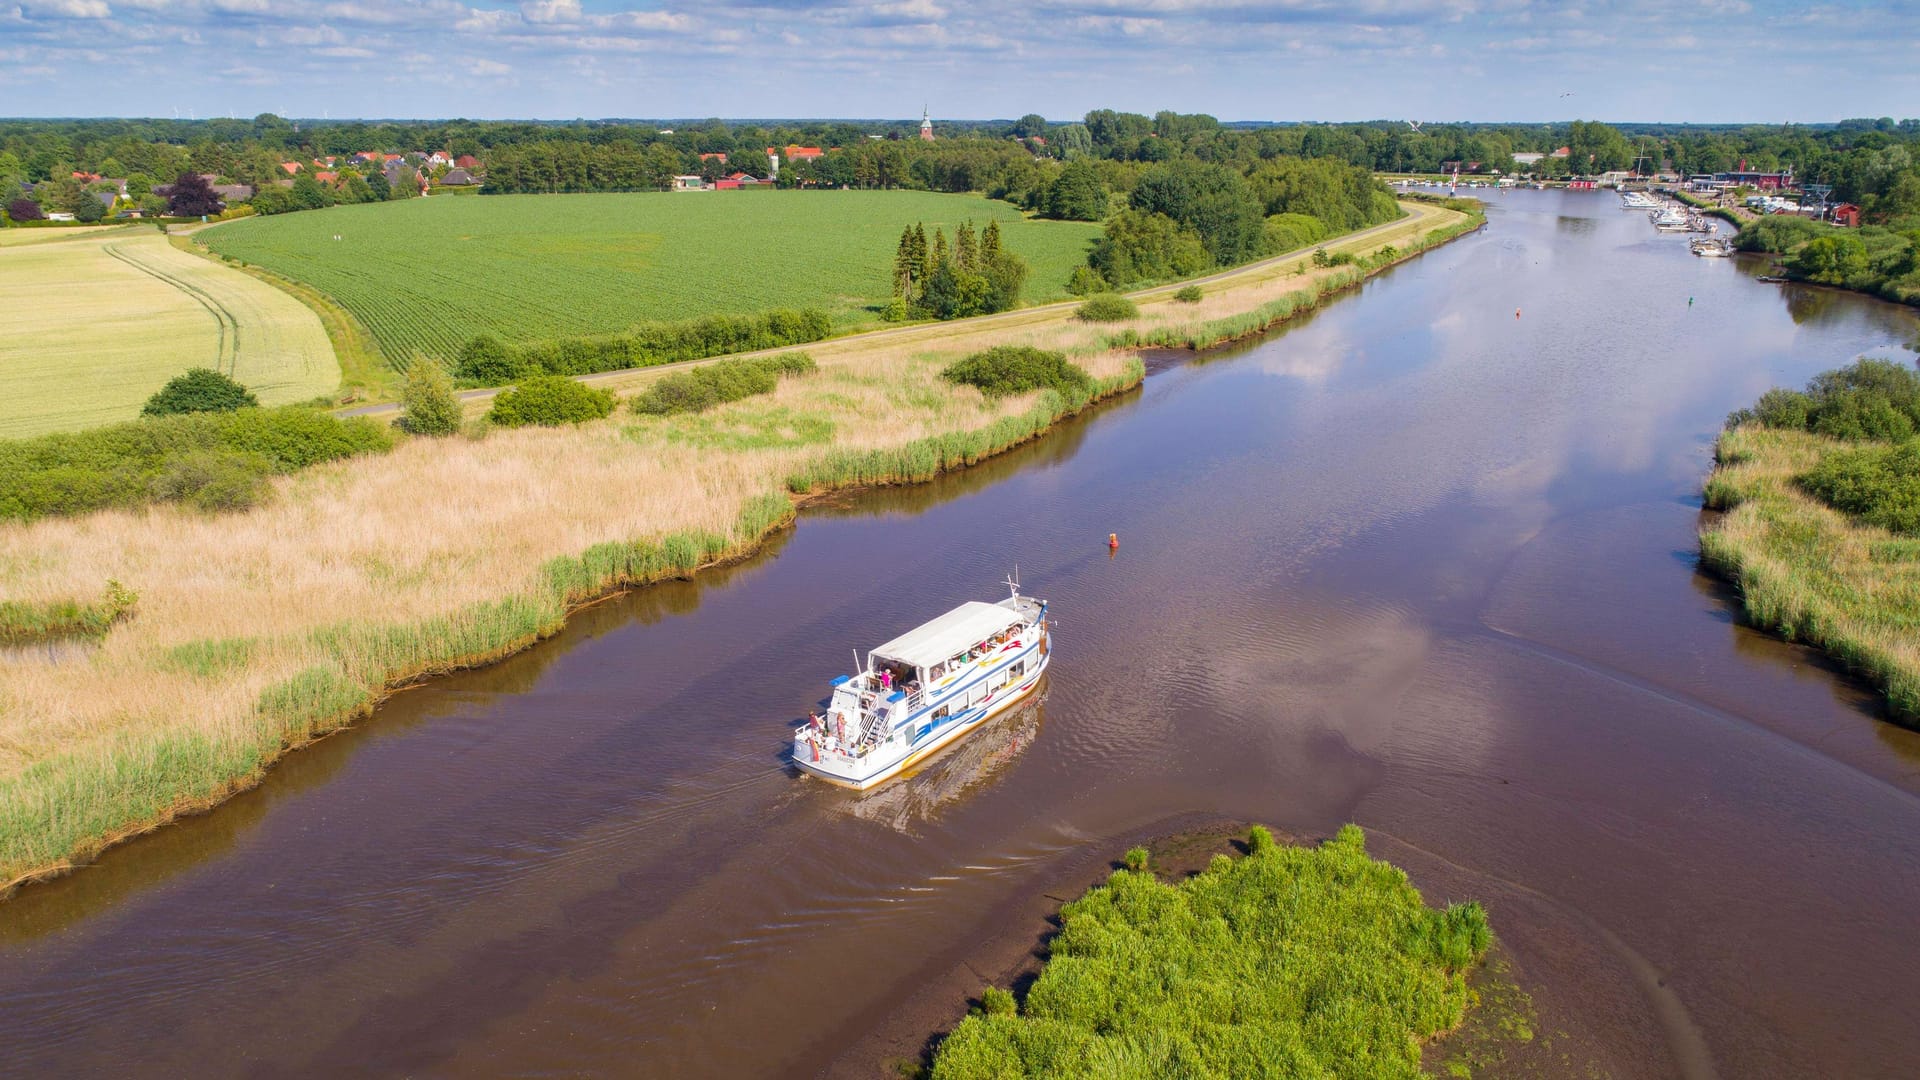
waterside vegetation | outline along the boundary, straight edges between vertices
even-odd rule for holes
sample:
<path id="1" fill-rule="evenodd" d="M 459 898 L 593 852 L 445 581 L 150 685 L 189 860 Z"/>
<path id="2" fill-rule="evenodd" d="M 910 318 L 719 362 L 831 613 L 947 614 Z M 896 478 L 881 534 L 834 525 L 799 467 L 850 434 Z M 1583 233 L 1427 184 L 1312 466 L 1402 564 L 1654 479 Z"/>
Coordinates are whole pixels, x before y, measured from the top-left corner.
<path id="1" fill-rule="evenodd" d="M 109 576 L 140 592 L 138 617 L 120 622 L 82 657 L 25 657 L 0 671 L 0 887 L 64 871 L 117 840 L 221 800 L 258 779 L 277 756 L 364 713 L 394 688 L 428 675 L 497 659 L 554 631 L 577 603 L 744 553 L 792 516 L 795 496 L 856 484 L 907 483 L 974 462 L 1045 432 L 1065 415 L 1140 382 L 1141 361 L 1106 341 L 1116 330 L 1077 322 L 1063 305 L 971 322 L 929 324 L 826 342 L 809 350 L 818 370 L 767 392 L 697 412 L 618 415 L 564 427 L 481 428 L 477 438 L 403 438 L 387 453 L 322 464 L 270 480 L 273 495 L 247 514 L 214 516 L 165 506 L 41 520 L 0 530 L 0 595 L 31 604 L 95 594 Z M 1198 304 L 1174 302 L 1171 289 L 1135 298 L 1141 315 L 1123 330 L 1150 337 L 1172 327 L 1196 345 L 1204 328 L 1283 301 L 1296 311 L 1356 268 L 1316 269 L 1301 255 L 1216 280 Z M 995 397 L 941 377 L 943 369 L 1001 345 L 1061 354 L 1091 382 Z M 1412 205 L 1409 218 L 1345 243 L 1366 256 L 1390 246 L 1402 258 L 1419 240 L 1472 226 L 1457 212 Z M 593 387 L 629 398 L 675 372 L 641 371 L 600 378 Z M 212 424 L 268 409 L 151 420 Z M 420 498 L 429 491 L 460 491 L 459 499 Z"/>
<path id="2" fill-rule="evenodd" d="M 1363 831 L 1350 824 L 1316 849 L 1279 845 L 1264 827 L 1253 828 L 1243 858 L 1217 855 L 1204 871 L 1171 884 L 1156 879 L 1141 848 L 1128 852 L 1124 869 L 1063 908 L 1046 966 L 1021 999 L 998 987 L 987 988 L 979 1008 L 941 1042 L 932 1065 L 935 1080 L 1113 1076 L 1221 1078 L 1264 1076 L 1420 1077 L 1423 1043 L 1460 1025 L 1470 1003 L 1466 974 L 1485 957 L 1493 936 L 1478 902 L 1429 908 L 1401 870 L 1367 856 Z"/>
<path id="3" fill-rule="evenodd" d="M 1828 652 L 1884 693 L 1891 715 L 1909 725 L 1920 724 L 1920 438 L 1920 376 L 1892 362 L 1863 360 L 1848 368 L 1820 375 L 1803 392 L 1775 389 L 1731 418 L 1716 447 L 1716 467 L 1704 487 L 1707 505 L 1726 514 L 1700 533 L 1703 562 L 1738 585 L 1746 615 L 1755 625 Z"/>

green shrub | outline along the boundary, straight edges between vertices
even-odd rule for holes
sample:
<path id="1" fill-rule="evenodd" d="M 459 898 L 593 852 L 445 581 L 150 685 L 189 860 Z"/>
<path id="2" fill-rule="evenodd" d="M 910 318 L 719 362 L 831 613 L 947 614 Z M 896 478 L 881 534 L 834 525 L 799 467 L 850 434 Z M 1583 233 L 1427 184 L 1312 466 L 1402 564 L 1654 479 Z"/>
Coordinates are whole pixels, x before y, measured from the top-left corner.
<path id="1" fill-rule="evenodd" d="M 1149 850 L 1141 846 L 1137 846 L 1128 850 L 1123 857 L 1123 864 L 1127 870 L 1137 872 L 1143 872 L 1148 868 L 1150 856 Z"/>
<path id="2" fill-rule="evenodd" d="M 194 368 L 170 380 L 146 402 L 142 410 L 144 416 L 161 416 L 203 412 L 226 412 L 259 405 L 252 393 L 229 377 L 208 368 Z"/>
<path id="3" fill-rule="evenodd" d="M 1071 295 L 1083 296 L 1110 291 L 1110 287 L 1098 271 L 1085 265 L 1074 268 L 1066 287 Z"/>
<path id="4" fill-rule="evenodd" d="M 451 377 L 441 363 L 428 358 L 416 358 L 409 368 L 402 392 L 403 414 L 396 425 L 413 435 L 437 436 L 455 433 L 461 428 L 462 409 Z"/>
<path id="5" fill-rule="evenodd" d="M 1840 450 L 1828 454 L 1812 469 L 1798 478 L 1801 485 L 1823 501 L 1872 525 L 1899 533 L 1920 535 L 1920 439 L 1911 439 L 1895 446 Z"/>
<path id="6" fill-rule="evenodd" d="M 1074 314 L 1077 319 L 1087 322 L 1119 322 L 1139 317 L 1138 307 L 1130 299 L 1118 294 L 1106 293 L 1091 296 L 1080 305 Z"/>
<path id="7" fill-rule="evenodd" d="M 613 410 L 615 399 L 610 392 L 589 387 L 572 378 L 555 375 L 541 375 L 525 379 L 517 387 L 503 392 L 495 398 L 487 417 L 493 423 L 504 427 L 536 426 L 559 426 L 603 418 Z"/>
<path id="8" fill-rule="evenodd" d="M 1368 858 L 1360 831 L 1350 828 L 1315 850 L 1257 843 L 1247 857 L 1216 859 L 1205 872 L 1171 885 L 1124 870 L 1065 906 L 1045 967 L 1021 1003 L 982 993 L 982 1006 L 941 1042 L 932 1064 L 935 1080 L 1071 1076 L 1420 1078 L 1423 1042 L 1460 1024 L 1471 999 L 1464 976 L 1493 943 L 1483 908 L 1470 902 L 1439 910 L 1428 908 L 1400 870 Z"/>
<path id="9" fill-rule="evenodd" d="M 325 461 L 392 448 L 392 436 L 383 426 L 364 418 L 343 419 L 305 407 L 291 406 L 272 409 L 248 408 L 228 413 L 201 413 L 156 417 L 79 432 L 0 441 L 0 519 L 24 520 L 179 499 L 206 509 L 238 509 L 252 504 L 264 490 L 266 475 L 288 473 Z"/>
<path id="10" fill-rule="evenodd" d="M 819 309 L 779 309 L 755 315 L 712 315 L 686 321 L 643 323 L 622 334 L 561 339 L 508 346 L 486 334 L 476 337 L 460 348 L 453 373 L 466 386 L 500 385 L 536 374 L 576 375 L 650 366 L 795 345 L 825 339 L 832 330 L 831 316 Z"/>
<path id="11" fill-rule="evenodd" d="M 1294 251 L 1325 239 L 1333 232 L 1323 220 L 1309 214 L 1299 213 L 1285 213 L 1268 216 L 1262 229 L 1266 252 L 1276 254 Z"/>
<path id="12" fill-rule="evenodd" d="M 998 346 L 971 356 L 944 369 L 941 374 L 949 381 L 978 388 L 987 397 L 1000 398 L 1042 389 L 1051 389 L 1061 392 L 1064 397 L 1085 396 L 1093 388 L 1093 379 L 1084 370 L 1070 363 L 1062 353 L 1038 349 L 1030 346 Z"/>
<path id="13" fill-rule="evenodd" d="M 1776 388 L 1765 393 L 1754 407 L 1736 411 L 1728 417 L 1728 426 L 1757 422 L 1768 427 L 1807 431 L 1849 441 L 1868 439 L 1902 441 L 1920 429 L 1920 375 L 1909 368 L 1888 360 L 1862 358 L 1852 365 L 1814 376 L 1803 393 Z"/>
<path id="14" fill-rule="evenodd" d="M 266 496 L 271 468 L 267 460 L 259 454 L 208 449 L 191 451 L 170 458 L 153 479 L 150 488 L 152 500 L 182 502 L 210 512 L 251 509 Z"/>
<path id="15" fill-rule="evenodd" d="M 1017 1003 L 1011 992 L 1001 988 L 988 986 L 983 992 L 981 999 L 981 1013 L 990 1016 L 1014 1016 L 1017 1012 Z"/>
<path id="16" fill-rule="evenodd" d="M 1172 298 L 1178 302 L 1192 304 L 1200 303 L 1204 295 L 1202 288 L 1198 285 L 1188 285 L 1175 292 Z"/>
<path id="17" fill-rule="evenodd" d="M 644 415 L 663 415 L 704 411 L 717 405 L 772 391 L 781 376 L 811 373 L 817 367 L 811 357 L 804 353 L 796 352 L 767 357 L 725 360 L 664 376 L 631 401 L 631 411 Z"/>

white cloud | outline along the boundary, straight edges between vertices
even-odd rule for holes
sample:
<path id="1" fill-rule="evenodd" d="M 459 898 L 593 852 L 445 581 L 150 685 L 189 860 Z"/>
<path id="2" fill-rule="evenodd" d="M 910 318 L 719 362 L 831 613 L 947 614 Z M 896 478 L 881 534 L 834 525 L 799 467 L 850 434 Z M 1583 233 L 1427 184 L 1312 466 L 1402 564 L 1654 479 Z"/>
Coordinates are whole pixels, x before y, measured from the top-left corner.
<path id="1" fill-rule="evenodd" d="M 105 0 L 36 0 L 21 6 L 22 13 L 31 18 L 52 18 L 102 20 L 112 17 L 112 10 Z"/>
<path id="2" fill-rule="evenodd" d="M 577 23 L 581 21 L 583 13 L 579 0 L 530 0 L 521 4 L 522 14 L 528 22 L 540 24 L 565 23 Z"/>

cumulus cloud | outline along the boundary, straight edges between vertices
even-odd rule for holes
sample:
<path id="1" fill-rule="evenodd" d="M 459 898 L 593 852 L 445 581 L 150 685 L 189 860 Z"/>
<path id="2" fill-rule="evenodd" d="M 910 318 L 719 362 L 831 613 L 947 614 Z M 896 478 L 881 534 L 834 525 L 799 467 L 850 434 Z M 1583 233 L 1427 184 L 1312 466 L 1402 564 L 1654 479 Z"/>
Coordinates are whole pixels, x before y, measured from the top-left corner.
<path id="1" fill-rule="evenodd" d="M 1576 7 L 1522 0 L 822 0 L 0 0 L 0 40 L 54 74 L 31 81 L 7 64 L 9 112 L 123 112 L 158 80 L 203 111 L 287 109 L 306 115 L 392 115 L 397 107 L 430 115 L 915 115 L 923 99 L 951 115 L 1076 115 L 1091 107 L 1204 111 L 1232 119 L 1365 119 L 1400 115 L 1415 101 L 1422 116 L 1509 119 L 1565 118 L 1560 92 L 1570 71 L 1597 88 L 1581 112 L 1666 119 L 1691 102 L 1720 99 L 1709 68 L 1675 61 L 1702 52 L 1744 56 L 1823 87 L 1816 100 L 1795 91 L 1795 79 L 1743 87 L 1742 104 L 1760 118 L 1920 114 L 1920 79 L 1911 74 L 1911 40 L 1885 30 L 1911 20 L 1913 0 L 1868 0 L 1868 7 L 1772 0 L 1712 0 L 1676 7 L 1662 0 L 1591 0 Z M 216 64 L 182 71 L 177 52 L 186 43 Z M 392 80 L 437 88 L 394 101 Z M 1492 53 L 1501 58 L 1491 75 L 1471 62 Z M 1649 62 L 1662 67 L 1661 81 L 1647 79 Z"/>
<path id="2" fill-rule="evenodd" d="M 111 18 L 112 10 L 105 0 L 34 0 L 21 6 L 22 13 L 30 18 L 79 19 L 98 20 Z"/>

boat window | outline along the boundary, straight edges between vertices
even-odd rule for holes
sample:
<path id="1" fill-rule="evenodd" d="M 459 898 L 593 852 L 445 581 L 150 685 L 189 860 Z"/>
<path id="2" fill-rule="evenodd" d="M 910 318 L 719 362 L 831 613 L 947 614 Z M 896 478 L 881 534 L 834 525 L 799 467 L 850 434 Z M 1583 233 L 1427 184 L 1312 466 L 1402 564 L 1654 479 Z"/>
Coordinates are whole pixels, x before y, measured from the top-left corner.
<path id="1" fill-rule="evenodd" d="M 933 710 L 929 718 L 936 722 L 946 718 L 950 712 L 950 705 L 943 705 Z"/>
<path id="2" fill-rule="evenodd" d="M 1009 668 L 1000 672 L 993 677 L 990 685 L 995 689 L 1005 686 L 1008 682 L 1011 673 Z"/>
<path id="3" fill-rule="evenodd" d="M 935 663 L 929 673 L 929 680 L 937 680 L 943 677 L 946 673 L 947 665 L 945 662 Z"/>
<path id="4" fill-rule="evenodd" d="M 1024 673 L 1025 661 L 1023 660 L 1010 665 L 1008 669 L 1008 674 L 1010 678 L 1018 678 Z"/>

